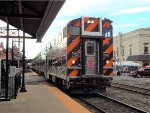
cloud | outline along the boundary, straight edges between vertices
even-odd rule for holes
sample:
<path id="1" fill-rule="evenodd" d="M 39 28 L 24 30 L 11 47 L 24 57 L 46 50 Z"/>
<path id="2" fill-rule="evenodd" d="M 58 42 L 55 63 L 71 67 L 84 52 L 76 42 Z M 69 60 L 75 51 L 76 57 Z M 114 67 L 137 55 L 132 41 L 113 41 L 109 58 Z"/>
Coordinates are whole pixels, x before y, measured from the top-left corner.
<path id="1" fill-rule="evenodd" d="M 67 24 L 71 19 L 58 19 L 54 21 L 50 27 L 50 29 L 53 28 L 58 28 L 56 27 L 62 28 L 60 27 L 65 27 Z"/>
<path id="2" fill-rule="evenodd" d="M 117 28 L 130 27 L 135 26 L 139 26 L 140 24 L 141 23 L 138 23 L 134 24 L 125 24 L 115 25 L 112 27 Z"/>
<path id="3" fill-rule="evenodd" d="M 129 14 L 136 13 L 146 12 L 150 11 L 150 7 L 136 7 L 138 8 L 133 8 L 122 10 L 114 13 L 108 14 L 114 16 L 125 14 Z"/>
<path id="4" fill-rule="evenodd" d="M 59 16 L 72 16 L 80 14 L 84 15 L 86 13 L 93 12 L 93 10 L 97 10 L 101 11 L 99 10 L 104 8 L 105 7 L 101 8 L 101 6 L 102 6 L 107 3 L 108 3 L 108 0 L 91 0 L 93 1 L 89 0 L 66 0 L 65 4 L 64 5 L 60 11 L 58 15 Z"/>
<path id="5" fill-rule="evenodd" d="M 26 50 L 29 51 L 30 54 L 27 55 L 30 57 L 38 53 L 43 49 L 44 45 L 46 45 L 47 42 L 51 42 L 50 41 L 53 37 L 54 36 L 58 35 L 58 34 L 66 25 L 69 21 L 75 18 L 78 18 L 82 16 L 91 16 L 104 17 L 108 16 L 111 12 L 114 17 L 116 11 L 117 15 L 132 13 L 137 13 L 146 11 L 150 11 L 150 7 L 146 7 L 146 6 L 150 6 L 150 0 L 66 0 L 65 4 L 63 6 L 59 12 L 57 16 L 49 28 L 43 39 L 41 44 L 34 44 L 34 49 L 37 48 L 39 49 L 34 50 L 30 49 L 33 48 L 33 43 L 37 42 L 36 41 L 34 42 L 30 41 L 32 47 L 28 46 L 26 46 Z M 133 26 L 140 27 L 138 26 L 142 25 L 142 19 L 139 19 L 139 23 L 137 20 L 136 22 L 138 23 L 130 24 L 120 24 L 120 25 L 116 23 L 116 25 L 114 25 L 114 28 L 124 28 L 126 27 L 127 29 Z M 131 9 L 127 9 L 130 7 L 132 7 Z M 117 31 L 119 29 L 113 29 Z M 37 52 L 35 53 L 33 55 L 33 52 Z M 133 7 L 137 7 L 138 8 L 133 8 Z M 119 22 L 118 20 L 115 22 Z M 123 29 L 122 29 L 123 31 L 125 30 Z M 125 17 L 124 19 L 126 19 Z M 31 50 L 31 54 L 30 52 Z M 123 9 L 125 10 L 122 10 Z M 113 12 L 115 13 L 112 13 Z M 143 20 L 144 22 L 144 19 Z M 115 35 L 115 32 L 114 33 Z"/>
<path id="6" fill-rule="evenodd" d="M 138 22 L 149 20 L 150 20 L 150 18 L 138 18 L 137 21 Z"/>

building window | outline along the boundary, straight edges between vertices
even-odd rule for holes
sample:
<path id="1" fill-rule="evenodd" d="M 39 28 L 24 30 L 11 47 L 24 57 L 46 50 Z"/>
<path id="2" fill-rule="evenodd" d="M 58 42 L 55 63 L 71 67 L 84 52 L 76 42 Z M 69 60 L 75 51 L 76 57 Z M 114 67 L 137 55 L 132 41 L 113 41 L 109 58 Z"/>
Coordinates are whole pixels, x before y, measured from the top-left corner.
<path id="1" fill-rule="evenodd" d="M 144 54 L 149 54 L 149 53 L 148 50 L 149 52 L 148 47 L 149 43 L 144 43 Z"/>
<path id="2" fill-rule="evenodd" d="M 115 61 L 116 59 L 116 53 L 117 52 L 113 51 L 113 57 Z"/>
<path id="3" fill-rule="evenodd" d="M 130 45 L 130 55 L 132 55 L 132 45 Z"/>
<path id="4" fill-rule="evenodd" d="M 148 47 L 146 46 L 144 46 L 144 54 L 148 54 Z"/>
<path id="5" fill-rule="evenodd" d="M 117 47 L 116 57 L 117 56 L 118 58 L 119 54 L 119 47 Z"/>
<path id="6" fill-rule="evenodd" d="M 124 56 L 124 46 L 122 46 L 122 56 Z"/>

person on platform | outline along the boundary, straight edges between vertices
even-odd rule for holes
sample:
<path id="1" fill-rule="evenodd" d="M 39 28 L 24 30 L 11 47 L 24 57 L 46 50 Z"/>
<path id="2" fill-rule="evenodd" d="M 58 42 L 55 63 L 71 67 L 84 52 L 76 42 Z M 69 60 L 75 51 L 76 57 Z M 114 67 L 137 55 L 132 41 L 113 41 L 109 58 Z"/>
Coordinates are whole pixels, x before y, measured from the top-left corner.
<path id="1" fill-rule="evenodd" d="M 1 61 L 1 86 L 4 87 L 5 85 L 6 72 L 5 69 L 3 61 Z"/>

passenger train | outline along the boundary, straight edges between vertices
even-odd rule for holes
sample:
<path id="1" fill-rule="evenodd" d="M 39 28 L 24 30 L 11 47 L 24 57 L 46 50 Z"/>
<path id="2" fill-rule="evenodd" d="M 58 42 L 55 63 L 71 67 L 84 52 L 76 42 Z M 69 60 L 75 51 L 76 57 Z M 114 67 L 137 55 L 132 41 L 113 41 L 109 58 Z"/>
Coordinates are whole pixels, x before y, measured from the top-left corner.
<path id="1" fill-rule="evenodd" d="M 70 21 L 66 26 L 52 41 L 48 43 L 44 49 L 36 56 L 32 62 L 32 69 L 40 74 L 42 74 L 53 82 L 74 93 L 84 92 L 86 93 L 90 93 L 99 92 L 104 89 L 106 89 L 106 87 L 111 85 L 111 83 L 113 75 L 113 32 L 112 21 L 108 19 L 104 19 L 91 17 L 82 17 Z"/>

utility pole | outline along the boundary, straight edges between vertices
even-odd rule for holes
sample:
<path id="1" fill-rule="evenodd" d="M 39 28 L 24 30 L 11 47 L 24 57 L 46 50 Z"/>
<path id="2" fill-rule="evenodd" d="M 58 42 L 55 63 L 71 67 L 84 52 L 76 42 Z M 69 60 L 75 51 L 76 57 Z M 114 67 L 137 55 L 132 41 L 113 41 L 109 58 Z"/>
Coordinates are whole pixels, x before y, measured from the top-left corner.
<path id="1" fill-rule="evenodd" d="M 119 45 L 120 43 L 119 47 L 120 45 L 119 50 L 120 48 L 119 55 L 119 59 L 120 63 L 119 70 L 121 73 L 121 61 L 123 61 L 123 54 L 122 43 L 122 39 L 123 35 L 120 31 L 118 34 L 119 36 L 120 41 Z"/>
<path id="2" fill-rule="evenodd" d="M 120 47 L 119 56 L 119 60 L 122 61 L 123 61 L 123 54 L 122 41 L 123 34 L 120 32 L 119 33 L 120 42 L 120 46 L 119 49 Z"/>

